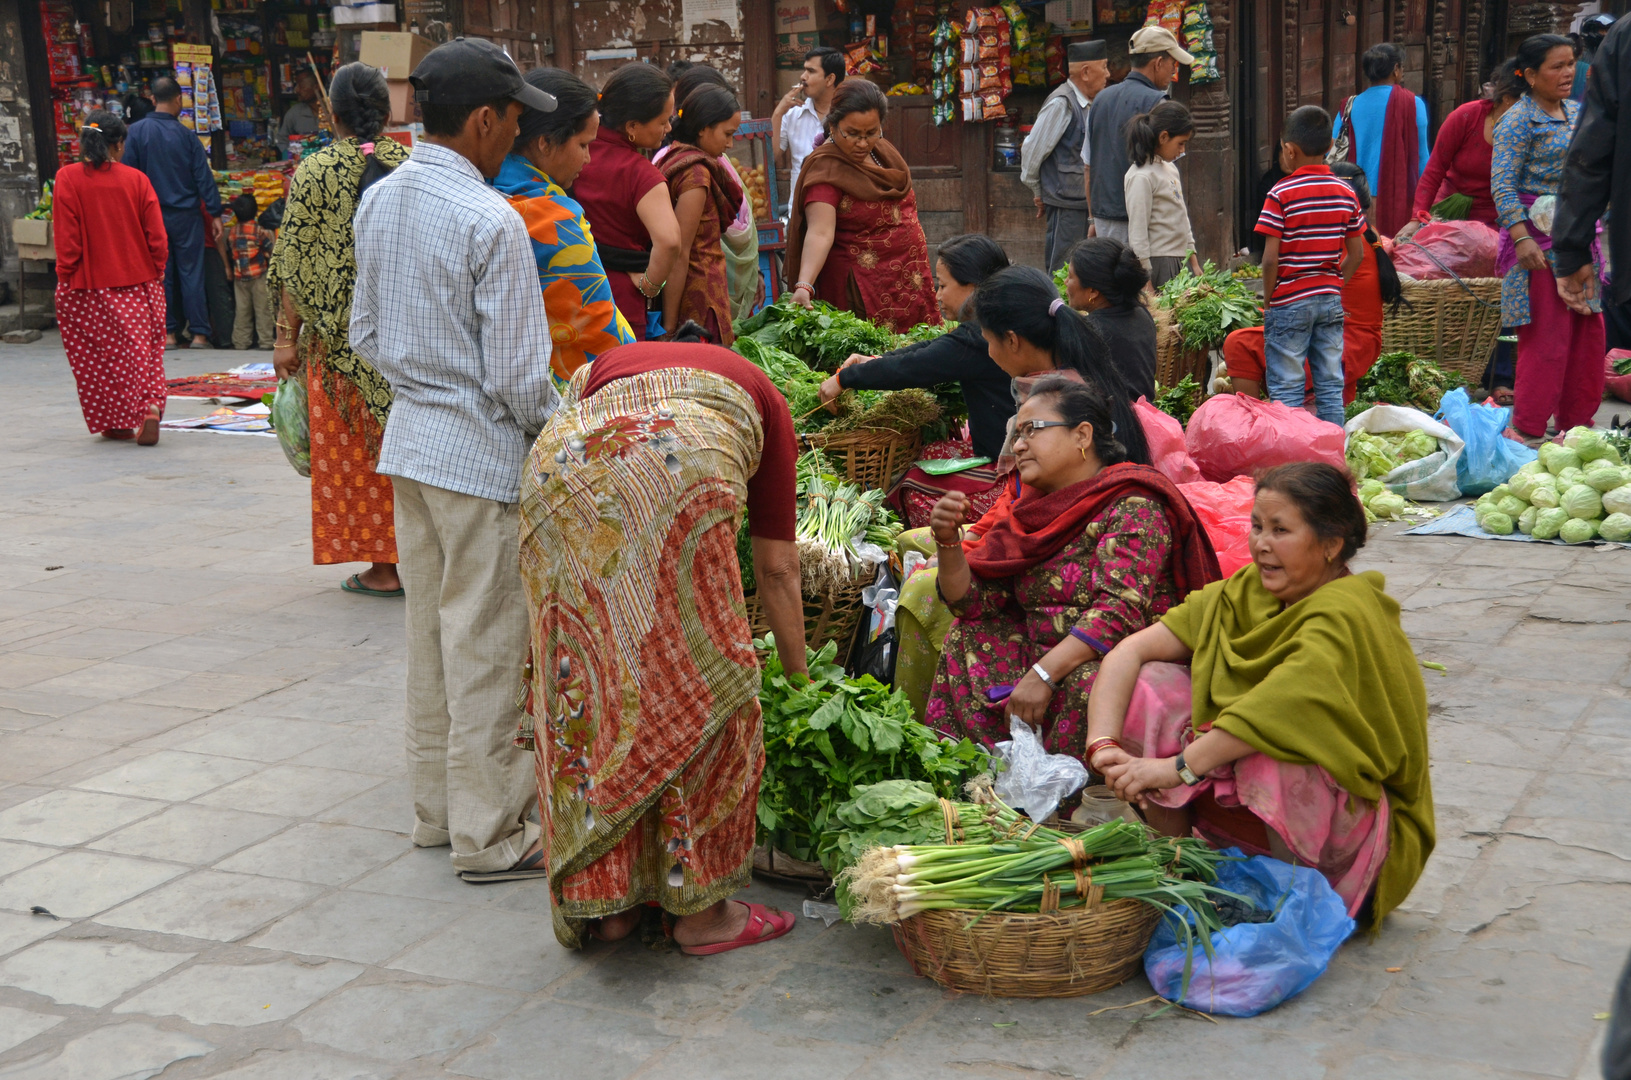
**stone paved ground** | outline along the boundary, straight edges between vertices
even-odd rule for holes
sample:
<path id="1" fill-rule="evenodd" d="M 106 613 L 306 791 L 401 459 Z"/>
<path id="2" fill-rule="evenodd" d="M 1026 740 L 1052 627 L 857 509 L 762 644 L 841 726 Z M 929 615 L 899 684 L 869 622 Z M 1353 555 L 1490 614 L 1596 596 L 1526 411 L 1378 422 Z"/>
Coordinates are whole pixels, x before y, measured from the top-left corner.
<path id="1" fill-rule="evenodd" d="M 1631 944 L 1631 620 L 1631 553 L 1380 535 L 1362 562 L 1386 571 L 1421 656 L 1447 664 L 1447 677 L 1428 672 L 1439 843 L 1423 882 L 1377 941 L 1347 944 L 1326 976 L 1289 1005 L 1258 1019 L 1217 1023 L 1175 1013 L 1142 1022 L 1148 1006 L 1090 1015 L 1149 995 L 1143 977 L 1092 999 L 1020 1002 L 951 997 L 912 975 L 883 932 L 804 920 L 783 942 L 705 960 L 651 952 L 634 942 L 571 955 L 554 944 L 540 882 L 473 888 L 453 878 L 444 853 L 409 847 L 401 746 L 403 635 L 401 604 L 341 594 L 342 571 L 310 566 L 306 490 L 270 440 L 178 433 L 151 450 L 86 437 L 55 334 L 0 354 L 0 1038 L 0 1078 L 312 1080 L 445 1077 L 1097 1077 L 1195 1076 L 1341 1080 L 1587 1077 L 1611 983 Z M 172 374 L 211 369 L 244 357 L 172 353 Z M 756 884 L 749 895 L 796 907 L 797 896 Z"/>

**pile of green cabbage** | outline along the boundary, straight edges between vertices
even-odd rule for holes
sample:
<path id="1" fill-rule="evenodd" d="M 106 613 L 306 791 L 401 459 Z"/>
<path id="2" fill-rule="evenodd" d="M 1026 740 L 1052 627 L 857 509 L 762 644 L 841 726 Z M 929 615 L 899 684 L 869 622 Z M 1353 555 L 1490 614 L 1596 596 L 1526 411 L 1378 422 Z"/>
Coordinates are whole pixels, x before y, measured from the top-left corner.
<path id="1" fill-rule="evenodd" d="M 1619 452 L 1596 430 L 1578 426 L 1567 433 L 1562 443 L 1543 443 L 1537 460 L 1525 465 L 1508 480 L 1480 498 L 1474 506 L 1479 526 L 1489 533 L 1509 535 L 1515 530 L 1539 539 L 1560 539 L 1568 543 L 1583 543 L 1595 539 L 1619 542 L 1631 541 L 1631 469 L 1623 464 Z"/>
<path id="2" fill-rule="evenodd" d="M 1358 494 L 1362 505 L 1366 512 L 1367 522 L 1373 522 L 1380 519 L 1397 520 L 1401 518 L 1406 507 L 1406 501 L 1403 496 L 1390 492 L 1380 480 L 1372 479 L 1363 479 L 1359 485 Z"/>
<path id="3" fill-rule="evenodd" d="M 1380 432 L 1356 431 L 1347 438 L 1346 458 L 1349 469 L 1356 480 L 1362 481 L 1374 477 L 1383 477 L 1401 465 L 1429 456 L 1440 449 L 1438 440 L 1426 431 L 1418 429 L 1404 432 Z"/>

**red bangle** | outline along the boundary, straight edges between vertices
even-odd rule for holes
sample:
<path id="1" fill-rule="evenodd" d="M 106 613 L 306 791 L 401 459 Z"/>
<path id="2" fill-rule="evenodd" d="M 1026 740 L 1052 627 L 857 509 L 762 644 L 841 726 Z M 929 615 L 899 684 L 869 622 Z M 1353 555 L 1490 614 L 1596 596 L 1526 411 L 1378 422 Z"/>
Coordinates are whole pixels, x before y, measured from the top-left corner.
<path id="1" fill-rule="evenodd" d="M 1112 737 L 1101 737 L 1091 741 L 1086 748 L 1084 755 L 1085 760 L 1090 763 L 1097 750 L 1109 746 L 1113 746 L 1118 749 L 1122 749 L 1121 745 L 1117 739 Z"/>

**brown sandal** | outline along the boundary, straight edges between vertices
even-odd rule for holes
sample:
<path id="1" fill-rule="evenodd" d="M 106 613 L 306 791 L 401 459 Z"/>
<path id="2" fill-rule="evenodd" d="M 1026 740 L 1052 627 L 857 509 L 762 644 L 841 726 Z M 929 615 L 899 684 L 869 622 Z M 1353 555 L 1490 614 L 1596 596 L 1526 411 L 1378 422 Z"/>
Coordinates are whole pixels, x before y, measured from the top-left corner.
<path id="1" fill-rule="evenodd" d="M 146 446 L 156 445 L 159 440 L 160 410 L 155 406 L 150 409 L 135 440 L 137 445 Z"/>

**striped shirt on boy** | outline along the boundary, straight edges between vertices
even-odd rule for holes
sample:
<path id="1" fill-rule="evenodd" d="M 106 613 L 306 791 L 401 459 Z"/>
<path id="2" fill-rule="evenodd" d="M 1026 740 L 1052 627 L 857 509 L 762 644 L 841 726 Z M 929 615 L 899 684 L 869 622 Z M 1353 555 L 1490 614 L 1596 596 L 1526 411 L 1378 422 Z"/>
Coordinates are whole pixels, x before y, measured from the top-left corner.
<path id="1" fill-rule="evenodd" d="M 1365 223 L 1353 190 L 1325 164 L 1305 165 L 1274 185 L 1266 199 L 1255 232 L 1279 238 L 1278 273 L 1269 306 L 1279 306 L 1323 294 L 1342 294 L 1341 266 L 1346 238 L 1363 234 Z"/>

